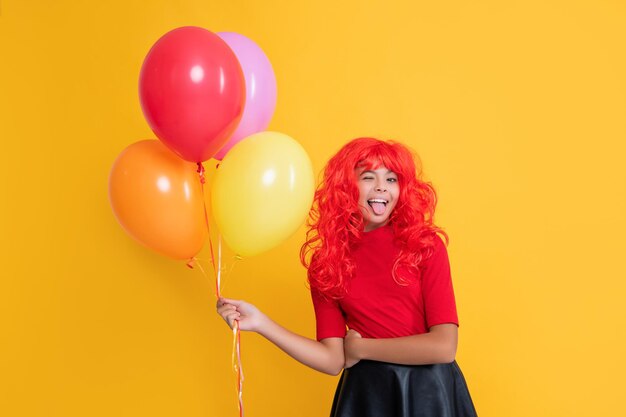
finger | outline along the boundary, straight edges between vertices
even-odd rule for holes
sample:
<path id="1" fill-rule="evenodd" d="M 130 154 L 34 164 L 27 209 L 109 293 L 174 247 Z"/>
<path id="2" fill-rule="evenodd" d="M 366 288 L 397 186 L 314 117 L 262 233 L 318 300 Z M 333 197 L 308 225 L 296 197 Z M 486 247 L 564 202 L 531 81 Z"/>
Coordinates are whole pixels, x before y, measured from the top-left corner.
<path id="1" fill-rule="evenodd" d="M 231 328 L 232 329 L 235 320 L 239 319 L 240 316 L 239 313 L 234 312 L 236 313 L 232 313 L 226 316 L 225 315 L 225 319 L 228 324 Z"/>
<path id="2" fill-rule="evenodd" d="M 243 303 L 244 303 L 244 301 L 225 298 L 221 297 L 222 301 L 225 303 L 234 305 L 238 307 Z"/>
<path id="3" fill-rule="evenodd" d="M 226 304 L 217 309 L 218 314 L 224 315 L 225 314 L 236 311 L 236 307 L 232 305 Z"/>
<path id="4" fill-rule="evenodd" d="M 235 311 L 231 312 L 233 313 L 224 314 L 224 319 L 228 321 L 229 320 L 234 320 L 239 318 L 240 314 Z"/>
<path id="5" fill-rule="evenodd" d="M 347 335 L 354 337 L 362 337 L 360 333 L 353 329 L 349 329 L 347 333 Z"/>

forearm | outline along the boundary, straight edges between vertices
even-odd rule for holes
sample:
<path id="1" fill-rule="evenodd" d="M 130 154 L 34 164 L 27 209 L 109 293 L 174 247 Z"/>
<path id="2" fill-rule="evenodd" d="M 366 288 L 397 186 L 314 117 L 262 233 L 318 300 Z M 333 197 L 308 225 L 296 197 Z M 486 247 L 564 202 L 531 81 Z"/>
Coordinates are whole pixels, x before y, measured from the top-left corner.
<path id="1" fill-rule="evenodd" d="M 336 375 L 344 368 L 344 357 L 343 338 L 330 338 L 324 339 L 320 342 L 298 335 L 284 328 L 272 320 L 253 305 L 242 300 L 219 298 L 217 304 L 217 312 L 223 317 L 232 329 L 235 321 L 237 321 L 241 330 L 246 331 L 253 331 L 260 334 L 296 360 L 318 371 L 329 374 Z"/>
<path id="2" fill-rule="evenodd" d="M 343 368 L 344 363 L 343 348 L 343 339 L 332 340 L 326 339 L 324 343 L 301 336 L 286 329 L 267 317 L 263 324 L 257 332 L 263 336 L 293 358 L 307 366 L 324 373 L 333 375 L 337 375 Z"/>
<path id="3" fill-rule="evenodd" d="M 384 339 L 354 339 L 350 341 L 351 345 L 347 348 L 347 355 L 359 360 L 366 359 L 400 364 L 413 365 L 448 363 L 454 361 L 458 339 L 456 325 L 441 325 L 439 329 L 423 334 L 404 337 Z"/>

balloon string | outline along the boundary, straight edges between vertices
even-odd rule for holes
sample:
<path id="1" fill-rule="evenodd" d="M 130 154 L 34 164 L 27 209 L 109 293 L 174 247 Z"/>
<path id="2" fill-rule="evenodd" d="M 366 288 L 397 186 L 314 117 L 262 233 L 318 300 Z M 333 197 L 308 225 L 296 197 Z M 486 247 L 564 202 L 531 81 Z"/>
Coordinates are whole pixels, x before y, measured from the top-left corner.
<path id="1" fill-rule="evenodd" d="M 236 387 L 238 403 L 239 416 L 244 417 L 243 396 L 243 382 L 244 378 L 241 357 L 241 340 L 240 336 L 241 334 L 238 321 L 234 321 L 233 328 L 232 363 L 233 370 L 236 376 Z M 199 260 L 195 258 L 190 259 L 187 265 L 192 269 L 194 264 L 198 266 L 198 267 L 207 280 L 209 278 L 205 270 L 202 266 L 200 262 L 195 262 Z M 221 268 L 221 237 L 220 235 L 218 246 L 218 268 L 217 280 L 218 282 L 217 287 L 219 290 L 219 284 Z"/>
<path id="2" fill-rule="evenodd" d="M 197 172 L 199 175 L 200 181 L 202 185 L 204 185 L 206 181 L 204 175 L 205 169 L 201 162 L 198 162 L 197 165 L 198 167 Z"/>
<path id="3" fill-rule="evenodd" d="M 217 299 L 221 298 L 222 257 L 222 241 L 221 234 L 218 233 L 218 241 L 217 264 L 215 259 L 208 218 L 208 213 L 204 196 L 204 185 L 206 181 L 204 174 L 205 170 L 202 163 L 198 163 L 198 172 L 201 184 L 203 199 L 203 203 L 205 223 L 207 230 L 211 257 L 211 261 L 216 279 L 216 285 L 215 290 Z M 244 417 L 243 396 L 243 382 L 244 378 L 243 373 L 241 357 L 241 334 L 238 321 L 234 321 L 233 330 L 232 366 L 236 375 L 239 416 Z M 187 265 L 191 268 L 193 267 L 193 261 L 197 258 L 193 258 Z M 203 274 L 208 278 L 199 262 L 198 265 Z M 228 273 L 230 274 L 234 265 L 234 261 Z M 237 255 L 235 261 L 241 259 Z"/>
<path id="4" fill-rule="evenodd" d="M 233 337 L 232 360 L 233 371 L 236 375 L 236 384 L 239 413 L 240 417 L 243 417 L 244 413 L 243 402 L 243 382 L 244 378 L 241 357 L 241 333 L 238 321 L 235 321 L 233 327 Z M 221 272 L 222 268 L 221 264 L 222 254 L 222 241 L 221 234 L 218 234 L 218 272 L 217 276 L 218 286 L 221 279 Z M 229 272 L 229 274 L 234 266 L 234 261 Z M 236 257 L 235 261 L 239 259 Z"/>
<path id="5" fill-rule="evenodd" d="M 216 285 L 218 294 L 218 298 L 220 296 L 221 280 L 222 264 L 221 266 L 222 256 L 222 243 L 221 234 L 218 233 L 218 249 L 217 266 Z"/>
<path id="6" fill-rule="evenodd" d="M 210 227 L 208 217 L 208 211 L 206 205 L 206 201 L 204 187 L 205 182 L 206 182 L 204 174 L 205 173 L 205 169 L 201 162 L 196 163 L 198 167 L 197 171 L 200 179 L 203 198 L 203 207 L 205 223 L 209 242 L 211 259 L 211 263 L 213 267 L 214 273 L 217 278 L 215 292 L 218 299 L 221 297 L 220 284 L 220 280 L 219 276 L 220 272 L 219 269 L 216 269 L 216 264 L 214 254 L 214 250 L 212 242 L 211 235 Z M 220 257 L 221 257 L 221 252 L 219 253 Z"/>
<path id="7" fill-rule="evenodd" d="M 235 321 L 233 328 L 233 339 L 232 362 L 233 369 L 236 375 L 237 391 L 239 414 L 240 417 L 243 417 L 244 413 L 243 402 L 242 394 L 243 396 L 243 384 L 244 378 L 242 366 L 240 345 L 241 346 L 240 338 L 240 334 L 241 334 L 238 321 Z"/>

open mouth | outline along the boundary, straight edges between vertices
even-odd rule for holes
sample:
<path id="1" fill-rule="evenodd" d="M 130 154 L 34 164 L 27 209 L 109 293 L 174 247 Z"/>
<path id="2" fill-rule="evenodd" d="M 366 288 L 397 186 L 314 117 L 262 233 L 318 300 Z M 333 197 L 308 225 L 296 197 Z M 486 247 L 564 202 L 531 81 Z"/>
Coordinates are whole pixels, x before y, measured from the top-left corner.
<path id="1" fill-rule="evenodd" d="M 368 202 L 368 203 L 376 215 L 381 215 L 385 212 L 388 201 L 383 199 L 371 199 L 366 201 Z"/>

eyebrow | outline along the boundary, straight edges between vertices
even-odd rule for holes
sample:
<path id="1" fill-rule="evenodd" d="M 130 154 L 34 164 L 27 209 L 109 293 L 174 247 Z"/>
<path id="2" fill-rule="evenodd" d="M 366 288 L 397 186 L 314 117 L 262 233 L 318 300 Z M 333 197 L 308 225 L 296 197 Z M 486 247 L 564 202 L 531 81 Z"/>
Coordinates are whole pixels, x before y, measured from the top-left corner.
<path id="1" fill-rule="evenodd" d="M 364 175 L 362 174 L 368 173 L 375 174 L 375 171 L 373 170 L 364 170 L 358 175 Z M 397 176 L 397 174 L 395 172 L 391 170 L 387 170 L 387 172 L 383 175 L 386 175 L 393 174 Z"/>

